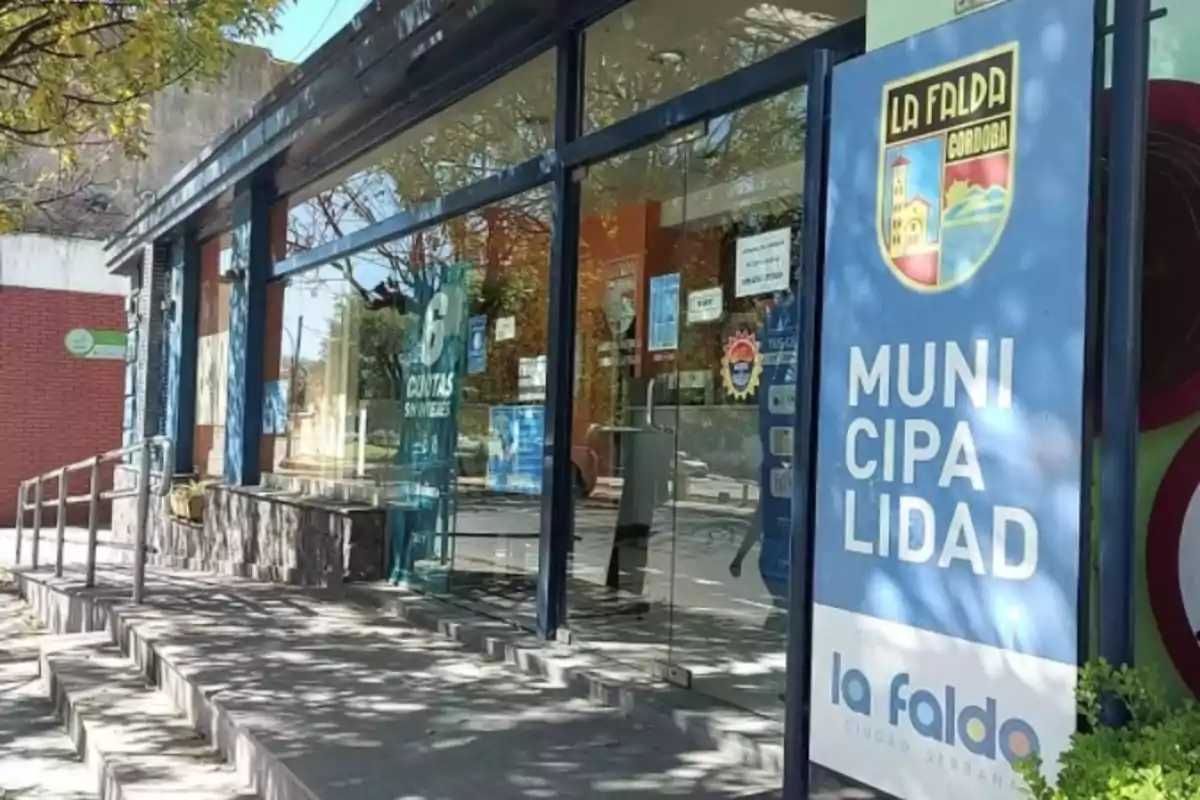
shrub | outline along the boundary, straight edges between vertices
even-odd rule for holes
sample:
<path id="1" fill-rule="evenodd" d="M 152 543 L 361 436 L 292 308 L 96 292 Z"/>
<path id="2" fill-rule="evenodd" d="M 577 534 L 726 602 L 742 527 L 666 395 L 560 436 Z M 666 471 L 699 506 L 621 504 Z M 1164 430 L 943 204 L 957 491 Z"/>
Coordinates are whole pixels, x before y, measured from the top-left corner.
<path id="1" fill-rule="evenodd" d="M 1169 703 L 1156 682 L 1142 672 L 1126 667 L 1116 669 L 1103 660 L 1086 665 L 1081 674 L 1078 692 L 1079 710 L 1086 727 L 1074 735 L 1069 749 L 1061 755 L 1057 785 L 1051 785 L 1042 774 L 1040 761 L 1033 759 L 1018 765 L 1030 796 L 1036 800 L 1195 800 L 1200 797 L 1200 707 L 1195 702 Z M 1101 722 L 1101 698 L 1109 693 L 1125 704 L 1130 716 L 1128 725 L 1114 728 Z"/>

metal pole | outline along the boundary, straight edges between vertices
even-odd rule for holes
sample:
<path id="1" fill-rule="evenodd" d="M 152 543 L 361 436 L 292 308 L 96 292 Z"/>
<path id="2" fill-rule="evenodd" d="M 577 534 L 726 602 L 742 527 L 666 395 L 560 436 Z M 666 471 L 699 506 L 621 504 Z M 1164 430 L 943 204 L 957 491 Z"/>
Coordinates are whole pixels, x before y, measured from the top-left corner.
<path id="1" fill-rule="evenodd" d="M 1144 182 L 1148 116 L 1149 0 L 1116 0 L 1113 45 L 1113 86 L 1109 108 L 1109 186 L 1107 254 L 1103 335 L 1100 518 L 1099 654 L 1114 666 L 1134 663 L 1133 598 L 1135 555 L 1136 472 L 1141 354 L 1142 258 L 1144 219 Z M 1122 710 L 1110 701 L 1105 708 L 1110 723 L 1121 720 Z"/>
<path id="2" fill-rule="evenodd" d="M 23 527 L 25 515 L 26 493 L 27 484 L 23 482 L 19 485 L 18 496 L 16 526 L 15 556 L 14 565 L 19 567 L 21 563 Z"/>
<path id="3" fill-rule="evenodd" d="M 540 636 L 551 640 L 566 623 L 568 566 L 572 545 L 575 492 L 574 466 L 571 459 L 578 259 L 581 187 L 572 170 L 559 162 L 554 169 L 554 214 L 552 230 L 549 322 L 555 332 L 548 345 L 543 466 L 544 474 L 539 542 L 537 605 L 537 629 Z M 583 39 L 575 30 L 562 35 L 557 52 L 557 102 L 555 128 L 555 146 L 558 151 L 579 137 L 582 126 L 582 103 Z"/>
<path id="4" fill-rule="evenodd" d="M 785 705 L 784 797 L 808 798 L 810 794 L 810 709 L 812 664 L 811 629 L 816 483 L 817 419 L 819 399 L 821 318 L 823 311 L 824 267 L 824 234 L 828 157 L 827 153 L 831 108 L 831 77 L 835 58 L 829 50 L 818 50 L 812 56 L 806 107 L 807 129 L 803 226 L 801 237 L 803 249 L 797 292 L 796 410 L 793 460 L 792 513 L 789 574 L 787 659 Z M 760 504 L 765 487 L 759 487 Z"/>
<path id="5" fill-rule="evenodd" d="M 90 477 L 89 523 L 87 543 L 86 578 L 86 585 L 89 589 L 95 585 L 98 522 L 99 516 L 101 476 L 101 460 L 98 455 L 92 462 Z"/>
<path id="6" fill-rule="evenodd" d="M 149 440 L 144 440 L 141 445 L 140 451 L 137 495 L 133 587 L 132 601 L 138 605 L 143 601 L 147 536 L 147 527 L 149 515 L 149 478 L 151 466 L 151 445 Z"/>
<path id="7" fill-rule="evenodd" d="M 68 506 L 67 502 L 68 474 L 65 467 L 59 471 L 56 523 L 56 547 L 54 572 L 56 578 L 61 578 L 63 574 L 63 567 L 65 543 L 65 525 Z"/>
<path id="8" fill-rule="evenodd" d="M 36 481 L 34 500 L 33 539 L 31 553 L 31 566 L 33 570 L 37 570 L 39 563 L 40 539 L 43 498 L 43 476 L 39 476 Z"/>

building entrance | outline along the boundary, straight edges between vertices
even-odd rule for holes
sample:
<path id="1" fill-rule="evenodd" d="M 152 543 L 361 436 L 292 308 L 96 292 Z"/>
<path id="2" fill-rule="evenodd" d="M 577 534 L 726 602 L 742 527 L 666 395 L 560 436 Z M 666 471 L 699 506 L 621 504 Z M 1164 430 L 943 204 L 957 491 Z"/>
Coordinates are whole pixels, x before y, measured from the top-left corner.
<path id="1" fill-rule="evenodd" d="M 762 713 L 781 713 L 785 664 L 787 583 L 792 479 L 791 457 L 795 398 L 795 300 L 803 174 L 805 91 L 801 87 L 590 168 L 583 190 L 578 301 L 573 451 L 589 452 L 595 487 L 576 500 L 568 601 L 570 626 L 587 639 L 602 641 L 612 655 L 711 695 Z"/>

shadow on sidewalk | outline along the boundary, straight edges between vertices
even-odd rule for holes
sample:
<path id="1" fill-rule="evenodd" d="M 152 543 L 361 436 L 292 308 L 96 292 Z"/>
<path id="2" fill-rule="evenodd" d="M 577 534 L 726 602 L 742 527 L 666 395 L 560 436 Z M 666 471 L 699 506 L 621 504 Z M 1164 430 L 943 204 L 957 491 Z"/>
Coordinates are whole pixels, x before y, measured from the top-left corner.
<path id="1" fill-rule="evenodd" d="M 122 609 L 123 619 L 196 686 L 219 703 L 322 798 L 466 800 L 473 798 L 724 798 L 773 796 L 778 788 L 769 776 L 739 764 L 737 754 L 699 750 L 667 723 L 657 725 L 581 699 L 563 688 L 469 652 L 464 645 L 348 604 L 331 602 L 326 595 L 203 575 L 153 570 L 144 607 Z M 107 598 L 124 605 L 130 578 L 127 570 L 104 568 L 101 588 L 85 590 L 74 574 L 54 585 L 74 596 L 71 624 L 82 625 L 80 597 Z"/>

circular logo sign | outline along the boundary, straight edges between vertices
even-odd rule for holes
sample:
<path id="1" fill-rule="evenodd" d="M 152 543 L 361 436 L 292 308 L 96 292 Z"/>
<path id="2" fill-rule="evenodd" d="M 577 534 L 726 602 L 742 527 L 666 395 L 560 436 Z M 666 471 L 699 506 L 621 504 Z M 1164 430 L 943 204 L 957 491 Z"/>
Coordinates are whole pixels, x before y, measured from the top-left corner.
<path id="1" fill-rule="evenodd" d="M 753 333 L 739 332 L 730 337 L 726 343 L 722 360 L 722 375 L 727 393 L 736 399 L 746 399 L 754 394 L 759 384 L 762 371 L 762 357 L 757 339 Z"/>
<path id="2" fill-rule="evenodd" d="M 1200 696 L 1200 429 L 1191 435 L 1172 462 L 1156 495 L 1148 526 L 1147 553 L 1147 581 L 1150 603 L 1163 643 L 1178 672 L 1196 695 Z"/>
<path id="3" fill-rule="evenodd" d="M 90 331 L 83 329 L 75 329 L 68 332 L 64 338 L 64 344 L 68 352 L 74 356 L 84 356 L 90 353 L 93 349 L 95 345 L 95 341 Z"/>

